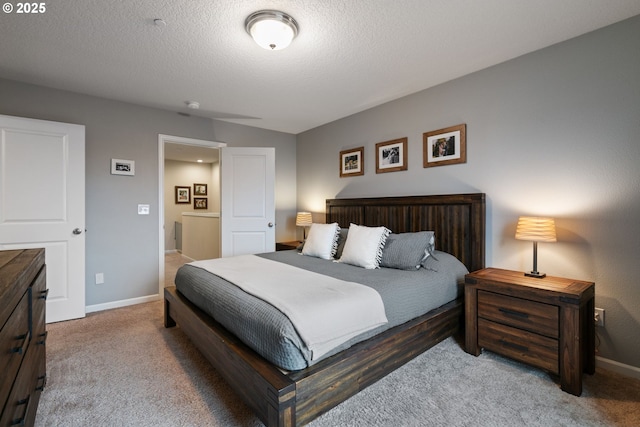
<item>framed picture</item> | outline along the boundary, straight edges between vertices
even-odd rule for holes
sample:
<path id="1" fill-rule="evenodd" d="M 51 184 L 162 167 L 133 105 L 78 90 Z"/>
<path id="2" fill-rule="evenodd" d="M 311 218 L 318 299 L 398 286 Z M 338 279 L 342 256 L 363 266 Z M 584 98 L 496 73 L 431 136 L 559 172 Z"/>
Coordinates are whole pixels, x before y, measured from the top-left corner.
<path id="1" fill-rule="evenodd" d="M 359 147 L 353 149 L 341 151 L 340 154 L 340 177 L 344 177 L 364 175 L 364 156 L 363 158 L 364 147 Z"/>
<path id="2" fill-rule="evenodd" d="M 131 176 L 135 175 L 135 162 L 131 160 L 115 159 L 111 159 L 111 175 L 126 175 Z"/>
<path id="3" fill-rule="evenodd" d="M 190 204 L 191 202 L 190 192 L 191 188 L 187 186 L 175 186 L 175 203 L 178 204 Z"/>
<path id="4" fill-rule="evenodd" d="M 406 137 L 398 139 L 379 143 L 376 144 L 376 173 L 394 172 L 397 171 L 407 170 L 407 143 L 408 139 Z"/>
<path id="5" fill-rule="evenodd" d="M 207 198 L 200 198 L 194 197 L 194 209 L 207 209 L 208 207 Z"/>
<path id="6" fill-rule="evenodd" d="M 194 191 L 193 193 L 194 197 L 197 196 L 206 196 L 207 194 L 207 184 L 202 184 L 194 183 L 193 185 Z"/>
<path id="7" fill-rule="evenodd" d="M 423 168 L 452 164 L 466 163 L 466 123 L 426 133 L 423 134 Z"/>

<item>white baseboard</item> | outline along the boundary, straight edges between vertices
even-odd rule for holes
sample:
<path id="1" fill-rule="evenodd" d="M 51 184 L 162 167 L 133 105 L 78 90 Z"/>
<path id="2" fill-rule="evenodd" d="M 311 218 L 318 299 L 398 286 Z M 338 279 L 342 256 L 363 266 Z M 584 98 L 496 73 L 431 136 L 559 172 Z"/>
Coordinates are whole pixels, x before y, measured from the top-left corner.
<path id="1" fill-rule="evenodd" d="M 85 312 L 88 313 L 96 312 L 115 308 L 119 308 L 139 304 L 149 302 L 157 301 L 162 298 L 160 294 L 151 295 L 142 297 L 133 298 L 125 300 L 114 301 L 112 302 L 87 306 L 85 308 Z"/>
<path id="2" fill-rule="evenodd" d="M 640 379 L 640 368 L 618 362 L 598 356 L 596 356 L 596 366 L 604 368 L 632 378 Z"/>
<path id="3" fill-rule="evenodd" d="M 163 253 L 167 254 L 170 254 L 179 252 L 178 250 L 174 249 L 170 250 L 172 249 L 168 250 L 164 250 L 166 251 Z"/>

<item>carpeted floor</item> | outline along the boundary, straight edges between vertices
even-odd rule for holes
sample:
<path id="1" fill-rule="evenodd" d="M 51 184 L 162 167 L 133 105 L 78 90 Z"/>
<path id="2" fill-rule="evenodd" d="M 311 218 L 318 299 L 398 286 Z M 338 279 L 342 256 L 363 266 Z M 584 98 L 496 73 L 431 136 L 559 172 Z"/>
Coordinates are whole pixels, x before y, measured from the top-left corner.
<path id="1" fill-rule="evenodd" d="M 48 325 L 47 356 L 48 382 L 39 405 L 36 426 L 259 426 L 259 422 L 192 345 L 179 328 L 164 329 L 161 301 L 129 307 L 93 313 L 83 319 Z M 583 396 L 577 397 L 562 392 L 554 379 L 547 374 L 487 352 L 476 358 L 464 352 L 457 340 L 451 337 L 311 423 L 311 427 L 367 426 L 638 426 L 640 422 L 640 381 L 599 369 L 594 376 L 585 376 Z"/>

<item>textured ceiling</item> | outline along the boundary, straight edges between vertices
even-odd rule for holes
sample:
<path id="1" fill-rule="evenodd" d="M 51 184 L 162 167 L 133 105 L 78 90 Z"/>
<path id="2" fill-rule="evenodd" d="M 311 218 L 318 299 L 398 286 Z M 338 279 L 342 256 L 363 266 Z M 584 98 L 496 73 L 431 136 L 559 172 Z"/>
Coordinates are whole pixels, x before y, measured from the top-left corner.
<path id="1" fill-rule="evenodd" d="M 46 2 L 46 12 L 39 14 L 0 13 L 0 77 L 195 115 L 296 134 L 318 126 L 639 14 L 640 0 L 194 0 L 59 0 Z M 269 52 L 257 46 L 244 30 L 244 20 L 252 11 L 277 8 L 295 17 L 301 31 L 288 49 Z M 199 101 L 201 110 L 186 110 L 185 100 Z M 166 21 L 164 28 L 153 24 L 154 17 Z"/>

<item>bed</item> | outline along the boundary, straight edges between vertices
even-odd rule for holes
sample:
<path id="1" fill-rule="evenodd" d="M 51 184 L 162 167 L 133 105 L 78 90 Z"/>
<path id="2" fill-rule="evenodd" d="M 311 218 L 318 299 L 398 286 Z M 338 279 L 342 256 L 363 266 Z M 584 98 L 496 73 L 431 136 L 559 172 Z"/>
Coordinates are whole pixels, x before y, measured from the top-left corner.
<path id="1" fill-rule="evenodd" d="M 192 303 L 173 287 L 165 288 L 165 328 L 178 325 L 266 426 L 287 426 L 304 425 L 332 408 L 459 330 L 462 324 L 463 300 L 459 298 L 434 309 L 421 316 L 389 329 L 322 360 L 307 368 L 294 371 L 284 371 L 245 345 L 235 336 Z M 484 267 L 485 229 L 485 195 L 481 193 L 444 195 L 348 199 L 330 199 L 326 201 L 326 224 L 336 222 L 343 228 L 351 223 L 372 227 L 383 225 L 397 233 L 431 230 L 436 233 L 436 249 L 454 255 L 472 272 Z"/>

